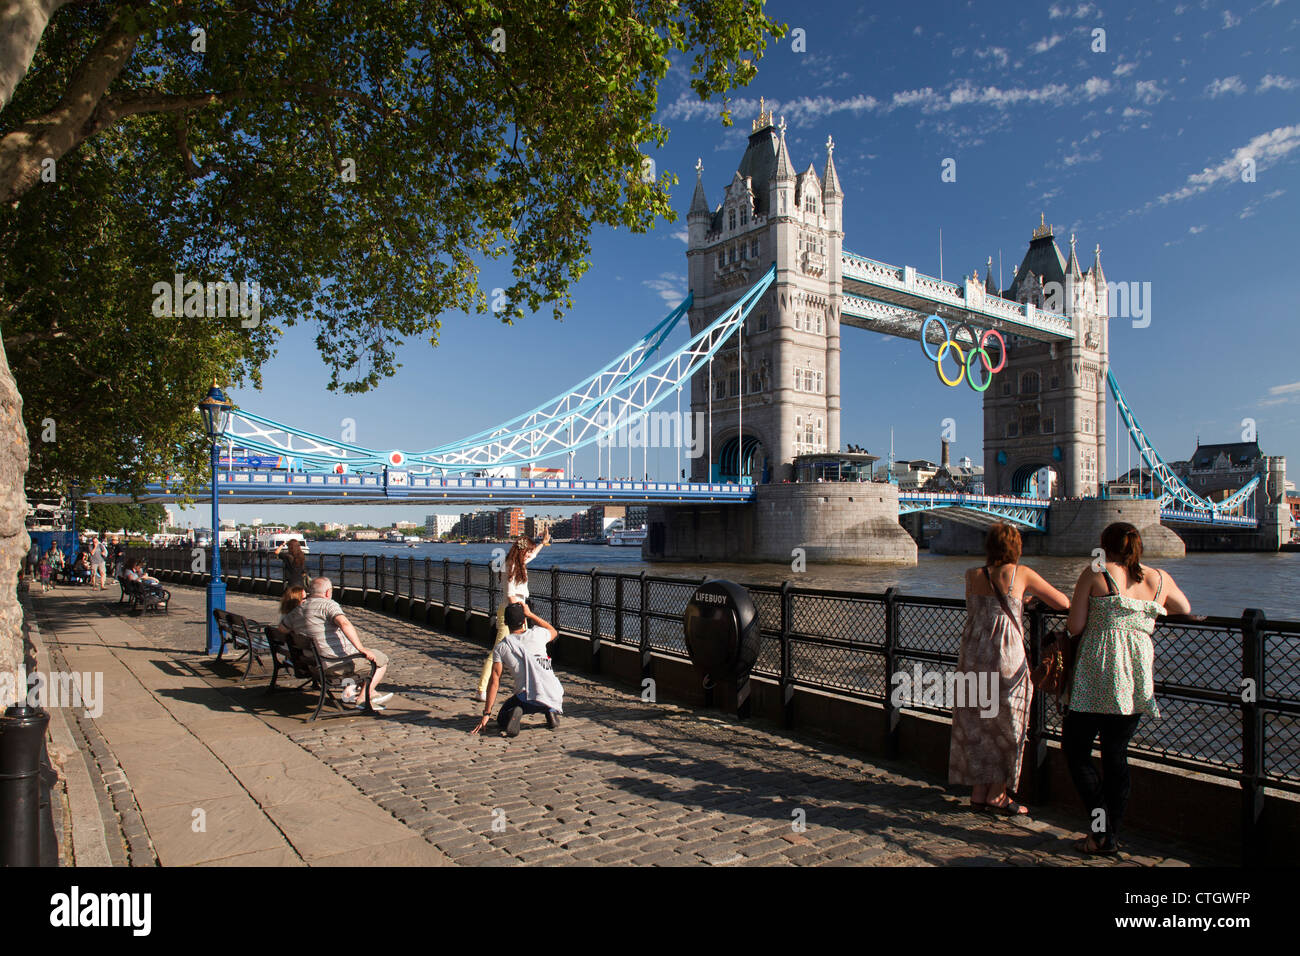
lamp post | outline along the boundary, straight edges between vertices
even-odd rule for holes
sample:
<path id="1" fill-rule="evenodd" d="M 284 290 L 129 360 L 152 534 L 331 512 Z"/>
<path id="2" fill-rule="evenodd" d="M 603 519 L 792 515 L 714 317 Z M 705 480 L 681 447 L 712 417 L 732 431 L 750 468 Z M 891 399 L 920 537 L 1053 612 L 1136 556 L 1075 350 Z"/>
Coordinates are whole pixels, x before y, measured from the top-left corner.
<path id="1" fill-rule="evenodd" d="M 226 428 L 233 405 L 215 382 L 204 400 L 198 406 L 203 417 L 205 429 L 211 444 L 212 544 L 211 575 L 206 594 L 207 654 L 217 654 L 221 648 L 220 633 L 213 615 L 215 609 L 225 610 L 226 587 L 221 578 L 220 558 L 218 473 L 219 469 L 219 440 Z"/>

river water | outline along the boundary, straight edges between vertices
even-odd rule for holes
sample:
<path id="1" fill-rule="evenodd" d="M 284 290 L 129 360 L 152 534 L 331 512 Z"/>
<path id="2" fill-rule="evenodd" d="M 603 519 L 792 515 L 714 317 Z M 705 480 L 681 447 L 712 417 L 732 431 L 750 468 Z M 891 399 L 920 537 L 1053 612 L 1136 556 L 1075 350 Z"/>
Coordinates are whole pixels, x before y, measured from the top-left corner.
<path id="1" fill-rule="evenodd" d="M 890 586 L 914 595 L 962 598 L 964 569 L 980 563 L 974 556 L 939 556 L 920 551 L 917 566 L 898 568 L 840 565 L 810 565 L 801 573 L 794 573 L 788 565 L 747 563 L 723 564 L 650 563 L 641 561 L 640 548 L 560 543 L 544 549 L 529 568 L 597 569 L 672 577 L 699 578 L 706 575 L 755 584 L 778 584 L 787 579 L 801 586 L 880 593 Z M 1194 553 L 1180 559 L 1163 559 L 1154 564 L 1172 575 L 1191 601 L 1193 614 L 1239 616 L 1244 608 L 1259 608 L 1271 619 L 1300 620 L 1300 552 L 1278 553 Z M 363 554 L 486 562 L 507 545 L 423 543 L 413 546 L 380 542 L 311 542 L 311 554 Z M 1033 557 L 1025 561 L 1069 597 L 1086 559 L 1075 558 Z"/>

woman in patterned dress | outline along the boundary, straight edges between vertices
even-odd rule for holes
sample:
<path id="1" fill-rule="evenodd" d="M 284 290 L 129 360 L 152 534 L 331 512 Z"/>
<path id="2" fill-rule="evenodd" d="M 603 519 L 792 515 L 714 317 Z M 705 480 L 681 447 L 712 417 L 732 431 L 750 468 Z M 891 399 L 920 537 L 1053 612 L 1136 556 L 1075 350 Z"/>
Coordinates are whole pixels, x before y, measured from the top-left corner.
<path id="1" fill-rule="evenodd" d="M 1063 748 L 1073 782 L 1090 814 L 1090 834 L 1074 843 L 1077 850 L 1087 854 L 1114 855 L 1117 851 L 1116 839 L 1130 792 L 1127 748 L 1143 714 L 1160 717 L 1153 690 L 1153 630 L 1158 616 L 1190 613 L 1189 601 L 1168 573 L 1141 564 L 1142 544 L 1138 530 L 1129 523 L 1114 523 L 1103 531 L 1100 542 L 1106 558 L 1080 573 L 1067 622 L 1071 634 L 1081 634 L 1063 729 Z M 1092 760 L 1093 742 L 1100 735 L 1102 772 L 1099 776 Z"/>
<path id="2" fill-rule="evenodd" d="M 1053 609 L 1064 610 L 1069 606 L 1068 598 L 1031 569 L 1018 563 L 1021 553 L 1021 536 L 1014 527 L 1004 523 L 993 526 L 986 536 L 986 565 L 968 570 L 965 577 L 967 614 L 956 673 L 965 679 L 965 686 L 989 686 L 993 674 L 995 707 L 981 708 L 976 700 L 953 708 L 949 778 L 951 783 L 972 785 L 970 808 L 1011 815 L 1027 814 L 1027 808 L 1011 799 L 1007 792 L 1017 790 L 1032 695 L 1021 612 L 1026 599 L 1038 598 Z"/>

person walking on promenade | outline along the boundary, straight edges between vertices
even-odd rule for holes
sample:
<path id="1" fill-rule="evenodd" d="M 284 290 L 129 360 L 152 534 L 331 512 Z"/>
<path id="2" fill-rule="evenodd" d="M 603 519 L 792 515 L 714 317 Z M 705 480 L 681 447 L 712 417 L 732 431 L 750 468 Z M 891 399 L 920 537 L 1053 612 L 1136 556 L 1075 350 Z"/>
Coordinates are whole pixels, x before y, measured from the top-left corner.
<path id="1" fill-rule="evenodd" d="M 48 592 L 50 586 L 51 568 L 51 562 L 48 553 L 41 555 L 38 565 L 38 568 L 41 585 L 42 593 Z"/>
<path id="2" fill-rule="evenodd" d="M 298 539 L 290 539 L 286 551 L 286 546 L 282 544 L 276 548 L 273 554 L 279 557 L 283 563 L 283 579 L 287 585 L 302 585 L 305 590 L 308 586 L 308 579 L 306 569 L 306 556 Z"/>
<path id="3" fill-rule="evenodd" d="M 1153 632 L 1157 618 L 1168 613 L 1190 614 L 1190 602 L 1167 572 L 1141 564 L 1142 540 L 1133 524 L 1113 523 L 1102 532 L 1100 541 L 1105 557 L 1080 573 L 1067 621 L 1070 634 L 1080 635 L 1062 733 L 1062 745 L 1072 780 L 1089 814 L 1091 832 L 1074 846 L 1084 854 L 1114 855 L 1118 851 L 1117 837 L 1130 792 L 1127 749 L 1143 714 L 1160 717 L 1153 686 Z M 1093 742 L 1099 735 L 1103 771 L 1099 775 L 1092 761 Z"/>
<path id="4" fill-rule="evenodd" d="M 1031 568 L 1018 564 L 1023 545 L 1018 530 L 1002 522 L 989 529 L 985 540 L 986 563 L 965 573 L 967 618 L 961 640 L 957 672 L 965 688 L 985 686 L 995 676 L 996 709 L 982 707 L 980 701 L 966 700 L 953 708 L 949 775 L 950 783 L 972 785 L 970 808 L 1010 815 L 1026 814 L 1028 809 L 1011 799 L 1007 791 L 1017 790 L 1032 695 L 1022 616 L 1026 598 L 1037 598 L 1053 609 L 1066 610 L 1070 601 Z"/>
<path id="5" fill-rule="evenodd" d="M 282 619 L 281 625 L 294 633 L 310 638 L 314 643 L 327 670 L 346 667 L 350 669 L 342 673 L 351 673 L 355 662 L 345 661 L 335 665 L 328 664 L 331 659 L 343 658 L 359 653 L 375 665 L 369 684 L 368 702 L 370 710 L 379 711 L 392 694 L 377 695 L 378 687 L 386 673 L 389 658 L 383 652 L 365 647 L 355 627 L 344 614 L 340 605 L 332 599 L 332 584 L 328 578 L 319 577 L 312 580 L 308 589 L 308 597 Z M 358 695 L 345 692 L 344 703 L 356 703 Z"/>
<path id="6" fill-rule="evenodd" d="M 57 579 L 63 572 L 66 564 L 66 560 L 62 550 L 57 544 L 52 543 L 48 554 L 50 561 L 52 577 L 52 587 L 57 588 Z"/>
<path id="7" fill-rule="evenodd" d="M 96 535 L 92 535 L 90 545 L 91 581 L 92 585 L 101 590 L 106 589 L 106 563 L 108 552 L 104 543 Z"/>
<path id="8" fill-rule="evenodd" d="M 507 636 L 494 648 L 492 673 L 481 719 L 470 734 L 480 734 L 489 721 L 504 667 L 508 667 L 514 676 L 515 692 L 503 705 L 497 719 L 499 729 L 508 737 L 518 736 L 522 714 L 542 713 L 546 715 L 546 725 L 553 730 L 559 727 L 563 703 L 563 689 L 552 668 L 548 646 L 558 635 L 556 628 L 536 615 L 524 603 L 511 603 L 505 610 L 505 621 L 509 630 Z"/>
<path id="9" fill-rule="evenodd" d="M 476 697 L 479 702 L 485 701 L 489 682 L 492 673 L 495 647 L 505 638 L 508 632 L 504 616 L 507 605 L 514 603 L 526 603 L 529 595 L 527 564 L 534 560 L 544 547 L 551 543 L 550 531 L 547 529 L 542 540 L 536 543 L 526 536 L 516 538 L 505 558 L 504 567 L 500 574 L 498 585 L 497 629 L 492 650 L 488 653 L 481 670 Z"/>
<path id="10" fill-rule="evenodd" d="M 125 559 L 126 550 L 124 545 L 120 542 L 117 536 L 111 536 L 108 551 L 112 575 L 116 578 L 121 576 L 126 568 Z"/>

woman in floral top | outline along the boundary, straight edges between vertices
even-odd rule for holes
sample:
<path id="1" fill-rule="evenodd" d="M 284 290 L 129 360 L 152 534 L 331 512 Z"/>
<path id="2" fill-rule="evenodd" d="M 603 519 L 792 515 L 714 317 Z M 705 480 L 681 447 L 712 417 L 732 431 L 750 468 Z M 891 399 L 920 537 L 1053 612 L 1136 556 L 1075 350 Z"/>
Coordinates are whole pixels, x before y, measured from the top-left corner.
<path id="1" fill-rule="evenodd" d="M 1170 613 L 1189 614 L 1190 604 L 1169 573 L 1141 564 L 1142 542 L 1138 531 L 1132 524 L 1115 523 L 1104 529 L 1100 541 L 1106 562 L 1097 561 L 1079 575 L 1067 622 L 1070 633 L 1080 635 L 1068 705 L 1063 725 L 1063 747 L 1071 776 L 1089 814 L 1092 832 L 1074 845 L 1081 853 L 1113 855 L 1117 852 L 1116 838 L 1130 792 L 1127 749 L 1143 714 L 1159 717 L 1153 686 L 1153 654 L 1152 635 L 1157 617 Z M 1102 772 L 1099 776 L 1091 757 L 1094 740 L 1100 735 Z"/>

